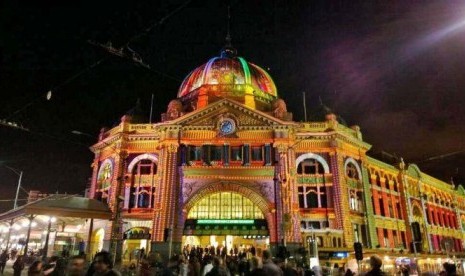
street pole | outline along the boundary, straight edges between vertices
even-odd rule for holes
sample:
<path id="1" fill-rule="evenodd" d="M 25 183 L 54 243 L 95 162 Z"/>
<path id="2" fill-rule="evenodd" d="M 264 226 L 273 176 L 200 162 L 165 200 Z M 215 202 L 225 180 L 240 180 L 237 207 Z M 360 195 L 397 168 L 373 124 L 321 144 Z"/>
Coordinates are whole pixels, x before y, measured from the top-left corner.
<path id="1" fill-rule="evenodd" d="M 16 194 L 14 202 L 14 208 L 15 210 L 18 206 L 17 205 L 18 200 L 19 192 L 21 186 L 22 176 L 23 175 L 23 171 L 20 171 L 19 176 L 18 184 L 17 187 Z"/>
<path id="2" fill-rule="evenodd" d="M 48 249 L 49 239 L 51 227 L 52 221 L 52 217 L 50 217 L 48 221 L 47 233 L 46 236 L 43 255 L 42 257 L 43 261 L 46 261 L 48 253 Z"/>

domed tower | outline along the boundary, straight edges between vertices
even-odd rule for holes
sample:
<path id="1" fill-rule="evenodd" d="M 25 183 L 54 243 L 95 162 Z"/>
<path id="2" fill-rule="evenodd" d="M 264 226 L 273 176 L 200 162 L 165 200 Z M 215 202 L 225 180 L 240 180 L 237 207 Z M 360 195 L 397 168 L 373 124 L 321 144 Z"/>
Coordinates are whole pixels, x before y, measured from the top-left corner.
<path id="1" fill-rule="evenodd" d="M 246 105 L 251 108 L 266 112 L 272 112 L 272 102 L 277 99 L 277 89 L 272 79 L 266 71 L 253 63 L 247 62 L 244 58 L 237 56 L 237 51 L 229 45 L 222 49 L 220 56 L 212 58 L 206 63 L 193 70 L 184 80 L 178 91 L 178 100 L 182 103 L 185 112 L 187 112 L 207 106 L 207 105 L 223 98 L 229 98 Z"/>

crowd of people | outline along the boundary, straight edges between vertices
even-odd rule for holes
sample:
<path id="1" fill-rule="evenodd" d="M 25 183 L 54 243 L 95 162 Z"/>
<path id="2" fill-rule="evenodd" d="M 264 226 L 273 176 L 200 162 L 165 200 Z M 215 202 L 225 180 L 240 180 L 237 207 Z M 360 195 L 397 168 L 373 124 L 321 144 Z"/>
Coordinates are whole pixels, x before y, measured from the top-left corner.
<path id="1" fill-rule="evenodd" d="M 0 255 L 0 270 L 3 275 L 8 258 L 15 258 L 11 268 L 14 276 L 24 275 L 27 270 L 27 275 L 74 276 L 133 276 L 137 275 L 146 276 L 158 275 L 163 276 L 255 276 L 305 276 L 310 275 L 321 276 L 325 275 L 332 276 L 352 276 L 356 275 L 375 276 L 385 276 L 392 275 L 382 272 L 382 259 L 376 255 L 370 257 L 370 271 L 356 274 L 349 269 L 335 266 L 332 271 L 324 271 L 318 266 L 311 268 L 300 265 L 292 258 L 286 260 L 273 258 L 269 250 L 260 250 L 259 255 L 251 247 L 246 250 L 231 250 L 232 254 L 225 254 L 225 250 L 207 250 L 194 247 L 184 249 L 180 255 L 174 255 L 165 263 L 157 251 L 151 251 L 146 255 L 144 251 L 139 255 L 136 263 L 122 265 L 115 269 L 110 253 L 105 251 L 97 252 L 89 264 L 86 260 L 85 255 L 69 256 L 52 256 L 45 261 L 40 258 L 34 260 L 27 266 L 22 255 L 11 256 L 4 250 Z M 427 276 L 433 275 L 446 276 L 457 276 L 456 265 L 449 263 L 443 263 L 443 270 L 439 274 L 424 272 L 419 275 Z M 395 275 L 408 276 L 409 272 L 408 266 L 401 266 Z"/>

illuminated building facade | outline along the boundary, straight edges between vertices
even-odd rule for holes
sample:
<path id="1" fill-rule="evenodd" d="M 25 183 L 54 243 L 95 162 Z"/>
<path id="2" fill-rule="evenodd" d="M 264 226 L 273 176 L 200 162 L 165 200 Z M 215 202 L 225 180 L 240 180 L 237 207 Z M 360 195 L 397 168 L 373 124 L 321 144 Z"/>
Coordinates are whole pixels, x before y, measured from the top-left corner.
<path id="1" fill-rule="evenodd" d="M 159 123 L 147 124 L 132 122 L 130 115 L 123 116 L 119 125 L 109 130 L 102 130 L 98 142 L 91 148 L 95 155 L 90 196 L 108 203 L 115 214 L 115 223 L 93 226 L 99 236 L 90 240 L 108 249 L 114 240 L 123 240 L 118 251 L 131 253 L 138 248 L 152 249 L 164 253 L 179 251 L 185 245 L 212 245 L 230 248 L 254 245 L 258 249 L 285 244 L 292 254 L 300 247 L 308 247 L 309 237 L 317 241 L 321 259 L 331 259 L 336 252 L 353 252 L 353 242 L 362 242 L 366 252 L 405 254 L 412 251 L 410 244 L 413 240 L 412 223 L 418 221 L 422 239 L 417 244 L 417 251 L 427 255 L 451 252 L 463 252 L 465 235 L 465 191 L 420 172 L 416 165 L 400 162 L 394 167 L 366 155 L 371 146 L 362 139 L 362 134 L 358 126 L 347 127 L 339 123 L 334 114 L 329 114 L 320 122 L 295 122 L 284 101 L 279 97 L 273 81 L 266 71 L 238 56 L 233 48 L 225 47 L 221 54 L 194 70 L 187 76 L 179 89 L 177 98 L 170 102 Z"/>

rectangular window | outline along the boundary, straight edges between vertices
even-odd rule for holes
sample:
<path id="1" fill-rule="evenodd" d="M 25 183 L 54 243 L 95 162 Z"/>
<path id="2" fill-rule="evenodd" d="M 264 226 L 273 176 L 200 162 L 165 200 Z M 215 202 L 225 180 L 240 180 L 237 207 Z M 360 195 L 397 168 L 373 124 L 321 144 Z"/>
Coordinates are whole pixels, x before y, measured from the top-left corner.
<path id="1" fill-rule="evenodd" d="M 319 221 L 309 221 L 309 228 L 317 229 L 321 229 L 321 222 Z"/>
<path id="2" fill-rule="evenodd" d="M 221 161 L 222 159 L 222 147 L 220 146 L 212 146 L 210 152 L 210 160 L 213 161 Z"/>
<path id="3" fill-rule="evenodd" d="M 397 232 L 396 230 L 392 230 L 393 233 L 394 247 L 398 247 L 399 243 Z"/>
<path id="4" fill-rule="evenodd" d="M 319 207 L 325 208 L 323 207 L 327 207 L 327 202 L 326 187 L 319 187 L 320 192 L 319 196 L 320 195 L 321 206 Z"/>
<path id="5" fill-rule="evenodd" d="M 262 147 L 253 146 L 251 150 L 252 156 L 251 155 L 252 161 L 262 161 L 263 159 L 263 152 Z"/>
<path id="6" fill-rule="evenodd" d="M 360 229 L 362 238 L 362 244 L 366 245 L 368 244 L 367 231 L 366 225 L 362 225 L 364 224 L 360 225 Z"/>
<path id="7" fill-rule="evenodd" d="M 201 147 L 193 146 L 189 146 L 189 161 L 201 161 L 202 156 L 201 153 Z"/>
<path id="8" fill-rule="evenodd" d="M 386 215 L 385 213 L 384 202 L 382 197 L 380 197 L 379 200 L 380 214 L 381 216 L 385 216 Z"/>
<path id="9" fill-rule="evenodd" d="M 393 206 L 391 199 L 388 199 L 388 206 L 389 214 L 387 214 L 387 216 L 392 217 L 394 217 Z"/>
<path id="10" fill-rule="evenodd" d="M 250 145 L 246 144 L 243 147 L 243 165 L 250 165 Z"/>
<path id="11" fill-rule="evenodd" d="M 231 161 L 242 161 L 242 148 L 239 146 L 233 146 L 235 147 L 231 147 Z"/>
<path id="12" fill-rule="evenodd" d="M 299 207 L 301 208 L 305 208 L 304 197 L 304 187 L 300 186 L 299 188 L 298 186 L 298 191 Z"/>
<path id="13" fill-rule="evenodd" d="M 202 148 L 202 159 L 205 164 L 209 165 L 211 160 L 210 157 L 210 147 L 212 146 L 208 145 L 203 145 Z"/>
<path id="14" fill-rule="evenodd" d="M 271 146 L 270 144 L 266 144 L 265 147 L 265 165 L 271 165 L 272 163 L 271 157 L 272 155 L 271 156 L 272 151 Z"/>
<path id="15" fill-rule="evenodd" d="M 385 247 L 391 247 L 390 244 L 388 235 L 388 231 L 387 229 L 383 229 L 383 235 L 384 243 Z"/>
<path id="16" fill-rule="evenodd" d="M 225 165 L 229 165 L 229 160 L 230 156 L 229 149 L 229 145 L 223 145 L 223 154 L 222 152 L 223 158 L 222 156 L 223 164 Z"/>
<path id="17" fill-rule="evenodd" d="M 399 219 L 403 219 L 402 211 L 401 210 L 401 206 L 400 202 L 397 202 L 396 204 L 397 214 L 397 218 Z"/>
<path id="18" fill-rule="evenodd" d="M 407 248 L 406 238 L 405 233 L 405 231 L 401 231 L 401 237 L 402 243 L 404 248 Z"/>
<path id="19" fill-rule="evenodd" d="M 317 172 L 317 162 L 313 161 L 305 161 L 307 162 L 303 163 L 303 173 L 306 174 L 316 174 Z"/>
<path id="20" fill-rule="evenodd" d="M 353 224 L 353 225 L 354 241 L 356 242 L 360 242 L 360 237 L 359 228 L 357 224 Z"/>

